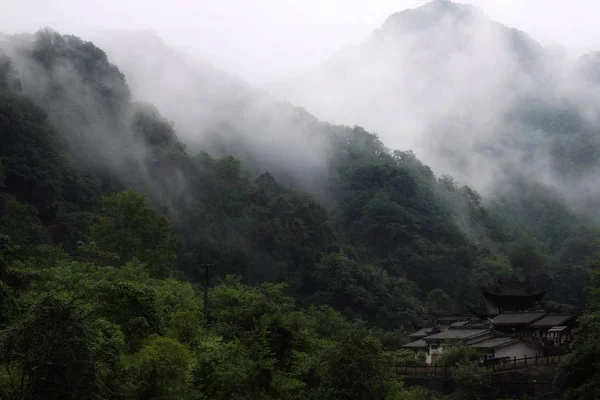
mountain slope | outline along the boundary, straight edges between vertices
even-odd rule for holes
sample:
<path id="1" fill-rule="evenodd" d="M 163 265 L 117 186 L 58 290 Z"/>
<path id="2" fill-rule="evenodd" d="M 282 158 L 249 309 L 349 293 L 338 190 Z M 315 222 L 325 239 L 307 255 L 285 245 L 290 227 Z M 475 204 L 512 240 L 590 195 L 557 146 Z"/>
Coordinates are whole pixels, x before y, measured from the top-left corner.
<path id="1" fill-rule="evenodd" d="M 248 179 L 238 160 L 230 156 L 219 159 L 202 152 L 192 157 L 179 141 L 171 125 L 150 105 L 131 102 L 125 78 L 100 49 L 77 38 L 46 30 L 31 36 L 6 38 L 2 62 L 0 116 L 3 135 L 0 150 L 2 163 L 1 232 L 28 254 L 39 245 L 59 245 L 68 251 L 77 253 L 81 242 L 93 241 L 106 255 L 122 253 L 118 264 L 130 261 L 131 251 L 121 243 L 113 246 L 110 237 L 98 237 L 99 228 L 89 229 L 98 220 L 94 214 L 113 208 L 113 212 L 131 210 L 136 203 L 131 194 L 100 204 L 100 198 L 127 187 L 146 192 L 153 206 L 170 214 L 179 243 L 179 269 L 192 279 L 196 277 L 198 262 L 212 261 L 219 264 L 219 276 L 235 272 L 250 282 L 287 281 L 292 292 L 304 299 L 316 294 L 309 302 L 328 304 L 337 291 L 320 279 L 321 259 L 330 252 L 335 262 L 347 262 L 350 281 L 343 289 L 360 288 L 347 312 L 356 317 L 368 317 L 374 323 L 392 328 L 410 324 L 415 311 L 417 289 L 395 298 L 374 270 L 357 257 L 345 261 L 343 256 L 333 257 L 341 249 L 325 210 L 309 196 L 282 187 L 267 173 L 254 182 Z M 364 131 L 341 127 L 333 129 L 323 123 L 322 127 L 340 133 L 335 140 L 352 147 L 355 157 L 375 150 L 374 157 L 383 157 L 381 144 Z M 159 276 L 171 273 L 174 266 L 144 255 L 150 271 Z M 128 217 L 124 220 L 116 216 L 106 217 L 102 232 L 110 232 L 111 220 L 128 231 L 132 229 Z M 361 292 L 368 292 L 377 289 L 377 296 L 365 304 Z M 143 236 L 139 239 L 151 247 L 151 237 Z M 123 239 L 138 247 L 135 236 Z M 245 142 L 237 142 L 237 150 L 243 152 Z M 15 230 L 20 221 L 27 221 L 27 225 Z M 398 286 L 404 279 L 390 277 Z"/>
<path id="2" fill-rule="evenodd" d="M 550 290 L 551 299 L 580 306 L 589 272 L 586 263 L 600 247 L 600 233 L 585 226 L 560 200 L 527 182 L 489 209 L 477 192 L 446 175 L 438 177 L 410 151 L 392 151 L 367 130 L 323 123 L 308 113 L 249 90 L 240 98 L 233 93 L 196 96 L 201 87 L 246 89 L 219 72 L 184 68 L 177 54 L 162 53 L 153 66 L 174 63 L 183 70 L 191 85 L 154 81 L 165 72 L 146 72 L 142 58 L 128 68 L 143 71 L 129 80 L 101 49 L 78 38 L 43 29 L 36 34 L 5 38 L 0 43 L 0 325 L 0 396 L 78 399 L 147 398 L 373 398 L 408 398 L 420 395 L 406 390 L 390 373 L 392 366 L 414 361 L 414 354 L 397 350 L 407 330 L 431 324 L 435 314 L 464 311 L 467 304 L 479 301 L 479 286 L 502 276 L 530 277 Z M 174 125 L 144 97 L 161 88 L 167 100 L 186 99 L 182 121 L 215 122 L 211 135 L 180 136 Z M 210 274 L 206 295 L 184 278 L 197 283 L 202 265 Z M 522 225 L 548 240 L 536 240 L 523 233 Z M 329 201 L 326 209 L 303 188 Z M 194 108 L 205 105 L 208 112 L 194 115 Z M 223 86 L 204 80 L 225 78 Z"/>
<path id="3" fill-rule="evenodd" d="M 505 27 L 488 19 L 475 8 L 445 0 L 435 0 L 416 9 L 408 10 L 390 16 L 382 27 L 361 43 L 345 48 L 308 74 L 285 82 L 271 85 L 268 89 L 281 98 L 307 108 L 317 116 L 336 123 L 357 123 L 378 134 L 387 145 L 393 148 L 411 148 L 438 173 L 446 172 L 488 194 L 498 190 L 498 181 L 503 184 L 518 175 L 555 189 L 564 195 L 571 206 L 586 211 L 600 199 L 595 183 L 600 172 L 597 160 L 599 116 L 597 87 L 582 72 L 581 63 L 546 50 L 523 32 Z"/>
<path id="4" fill-rule="evenodd" d="M 547 255 L 580 264 L 595 247 L 583 249 L 576 243 L 566 250 L 552 241 L 547 248 L 521 240 L 521 226 L 507 227 L 508 213 L 486 209 L 479 195 L 468 187 L 461 187 L 449 176 L 438 177 L 411 152 L 391 151 L 374 135 L 360 128 L 324 124 L 309 114 L 251 90 L 241 101 L 224 93 L 214 101 L 228 103 L 226 109 L 207 112 L 215 122 L 213 135 L 182 136 L 155 106 L 130 100 L 128 81 L 101 49 L 79 39 L 46 30 L 35 35 L 8 39 L 6 49 L 10 70 L 3 79 L 7 101 L 27 97 L 42 115 L 39 123 L 53 128 L 47 134 L 65 143 L 57 149 L 71 169 L 61 168 L 67 182 L 84 180 L 85 188 L 67 187 L 51 202 L 57 210 L 68 210 L 62 236 L 53 235 L 57 212 L 44 218 L 46 208 L 12 184 L 22 163 L 4 163 L 8 185 L 6 204 L 22 212 L 24 204 L 34 208 L 24 214 L 41 220 L 41 231 L 50 232 L 42 242 L 61 244 L 73 252 L 77 242 L 89 238 L 89 227 L 100 207 L 99 198 L 126 187 L 145 192 L 154 208 L 169 213 L 178 239 L 179 270 L 192 279 L 198 279 L 197 263 L 211 261 L 219 264 L 218 275 L 239 274 L 249 282 L 286 281 L 298 299 L 309 304 L 335 304 L 348 314 L 390 329 L 413 324 L 428 291 L 442 288 L 452 299 L 455 311 L 478 299 L 477 285 L 511 273 L 536 276 L 557 287 L 557 300 L 565 301 L 568 291 L 549 264 Z M 209 94 L 192 101 L 206 78 L 202 69 L 184 68 L 179 58 L 160 47 L 154 51 L 165 56 L 164 64 L 173 63 L 189 73 L 190 85 L 164 86 L 165 99 L 189 98 L 183 109 L 193 114 L 194 106 L 216 107 Z M 141 67 L 141 74 L 132 80 L 141 88 L 161 88 L 143 63 L 130 65 L 131 71 Z M 26 134 L 16 134 L 3 147 L 2 159 L 10 160 L 15 148 L 21 148 Z M 529 254 L 544 256 L 532 267 L 523 262 Z M 301 146 L 295 138 L 298 134 L 317 138 Z M 150 267 L 156 274 L 169 274 L 163 264 Z M 70 191 L 83 195 L 84 199 L 64 200 Z M 567 210 L 563 217 L 576 227 L 577 219 Z M 41 161 L 25 157 L 25 162 L 37 167 Z M 230 84 L 242 91 L 243 85 L 232 80 Z M 540 227 L 544 221 L 524 221 Z M 211 70 L 215 79 L 226 75 Z M 236 118 L 247 113 L 250 117 L 241 121 Z M 45 176 L 30 178 L 45 183 Z M 283 131 L 277 141 L 268 139 Z M 239 155 L 244 163 L 226 154 Z M 297 190 L 309 190 L 316 198 Z M 86 179 L 76 177 L 87 170 Z M 12 195 L 19 204 L 8 201 Z"/>
<path id="5" fill-rule="evenodd" d="M 322 178 L 327 168 L 327 155 L 330 150 L 330 138 L 335 130 L 301 109 L 277 100 L 265 92 L 251 87 L 239 79 L 213 67 L 208 61 L 192 57 L 169 46 L 151 32 L 109 32 L 94 38 L 95 42 L 106 51 L 109 57 L 126 75 L 134 97 L 155 104 L 169 120 L 174 121 L 179 137 L 194 151 L 205 150 L 214 155 L 233 155 L 241 159 L 247 167 L 256 175 L 268 169 L 278 181 L 310 189 L 314 194 L 326 192 L 326 185 Z"/>

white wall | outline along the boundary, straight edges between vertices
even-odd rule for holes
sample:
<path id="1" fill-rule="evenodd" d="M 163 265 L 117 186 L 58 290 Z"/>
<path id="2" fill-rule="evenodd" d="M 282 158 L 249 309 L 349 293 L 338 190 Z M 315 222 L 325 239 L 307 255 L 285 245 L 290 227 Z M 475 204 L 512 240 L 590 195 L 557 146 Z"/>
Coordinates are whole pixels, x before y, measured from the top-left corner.
<path id="1" fill-rule="evenodd" d="M 495 358 L 501 358 L 508 357 L 512 358 L 516 357 L 517 359 L 525 357 L 535 357 L 536 353 L 536 349 L 531 347 L 523 342 L 517 342 L 507 346 L 501 347 L 495 350 Z M 542 351 L 537 351 L 540 356 Z"/>

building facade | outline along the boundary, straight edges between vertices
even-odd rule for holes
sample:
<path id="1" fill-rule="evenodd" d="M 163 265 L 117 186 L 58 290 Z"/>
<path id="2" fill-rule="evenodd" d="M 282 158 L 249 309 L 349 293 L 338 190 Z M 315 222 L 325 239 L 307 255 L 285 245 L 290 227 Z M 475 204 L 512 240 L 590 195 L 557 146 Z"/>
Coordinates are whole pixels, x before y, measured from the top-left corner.
<path id="1" fill-rule="evenodd" d="M 454 316 L 433 321 L 432 326 L 424 328 L 410 335 L 411 341 L 402 347 L 426 354 L 426 363 L 434 365 L 446 347 L 456 343 L 465 344 L 477 350 L 480 355 L 481 362 L 489 362 L 497 360 L 560 354 L 568 352 L 572 341 L 572 332 L 576 319 L 576 314 L 556 313 L 544 308 L 540 303 L 546 292 L 527 282 L 519 282 L 514 278 L 505 282 L 501 282 L 491 287 L 481 289 L 486 303 L 479 307 L 470 307 L 474 314 L 469 316 Z"/>

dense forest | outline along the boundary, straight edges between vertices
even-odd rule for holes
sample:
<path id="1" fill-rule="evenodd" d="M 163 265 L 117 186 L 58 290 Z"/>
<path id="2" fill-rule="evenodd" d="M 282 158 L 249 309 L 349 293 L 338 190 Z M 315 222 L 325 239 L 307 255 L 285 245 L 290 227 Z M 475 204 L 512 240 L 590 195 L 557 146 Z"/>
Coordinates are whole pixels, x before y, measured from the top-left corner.
<path id="1" fill-rule="evenodd" d="M 325 124 L 299 108 L 293 114 L 306 127 L 317 126 L 327 149 L 326 160 L 317 170 L 321 183 L 316 191 L 277 169 L 276 158 L 248 160 L 207 150 L 192 150 L 179 138 L 174 125 L 153 105 L 133 100 L 124 75 L 95 44 L 45 29 L 35 34 L 0 38 L 0 398 L 15 399 L 392 399 L 431 398 L 431 393 L 404 388 L 391 367 L 414 357 L 398 348 L 430 313 L 462 312 L 480 301 L 478 287 L 513 274 L 548 288 L 555 307 L 585 307 L 585 286 L 598 284 L 591 264 L 600 246 L 600 231 L 568 207 L 550 191 L 523 180 L 518 191 L 486 201 L 474 190 L 446 175 L 437 176 L 409 150 L 389 150 L 376 135 L 361 128 Z M 459 398 L 478 398 L 486 380 L 466 361 L 455 372 L 457 382 L 472 382 L 456 391 Z M 232 154 L 244 154 L 245 141 L 231 141 Z M 592 330 L 596 311 L 592 306 L 582 329 Z M 203 268 L 209 268 L 209 290 L 204 294 Z M 447 357 L 462 355 L 461 348 Z"/>

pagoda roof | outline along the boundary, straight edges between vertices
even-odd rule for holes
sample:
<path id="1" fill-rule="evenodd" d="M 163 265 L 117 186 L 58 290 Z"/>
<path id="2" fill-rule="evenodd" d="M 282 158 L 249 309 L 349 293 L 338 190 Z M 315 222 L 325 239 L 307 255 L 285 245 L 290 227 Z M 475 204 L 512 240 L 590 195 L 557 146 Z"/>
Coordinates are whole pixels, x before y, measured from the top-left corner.
<path id="1" fill-rule="evenodd" d="M 502 309 L 511 310 L 523 310 L 531 307 L 540 301 L 546 295 L 546 290 L 537 287 L 529 282 L 520 282 L 514 277 L 507 281 L 500 281 L 495 285 L 487 287 L 481 287 L 482 293 L 486 299 Z"/>

